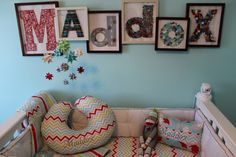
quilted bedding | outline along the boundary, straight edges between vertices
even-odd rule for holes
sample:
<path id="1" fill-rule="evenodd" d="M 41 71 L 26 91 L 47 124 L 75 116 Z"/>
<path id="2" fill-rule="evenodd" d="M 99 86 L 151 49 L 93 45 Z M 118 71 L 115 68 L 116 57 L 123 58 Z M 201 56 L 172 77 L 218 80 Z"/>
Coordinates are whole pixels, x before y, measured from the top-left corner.
<path id="1" fill-rule="evenodd" d="M 100 157 L 106 154 L 105 156 L 108 157 L 133 157 L 137 156 L 138 140 L 138 138 L 133 138 L 120 137 L 116 138 L 113 138 L 104 146 L 96 150 L 92 150 L 87 152 L 73 155 L 68 155 L 68 157 Z M 198 155 L 191 153 L 191 152 L 172 147 L 159 143 L 158 143 L 156 147 L 156 153 L 151 157 L 198 157 Z M 50 156 L 57 157 L 65 157 L 65 155 L 61 155 L 48 149 L 44 149 L 35 156 L 46 157 Z"/>

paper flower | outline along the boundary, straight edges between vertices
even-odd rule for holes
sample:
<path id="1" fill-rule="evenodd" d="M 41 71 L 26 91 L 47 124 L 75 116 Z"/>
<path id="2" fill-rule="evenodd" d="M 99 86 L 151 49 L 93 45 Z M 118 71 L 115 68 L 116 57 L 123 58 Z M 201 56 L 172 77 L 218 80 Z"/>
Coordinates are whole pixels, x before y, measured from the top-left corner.
<path id="1" fill-rule="evenodd" d="M 64 85 L 68 85 L 69 83 L 69 81 L 65 79 L 63 82 L 64 82 Z"/>
<path id="2" fill-rule="evenodd" d="M 62 71 L 66 71 L 69 70 L 69 65 L 66 63 L 62 63 L 61 65 L 61 69 Z"/>
<path id="3" fill-rule="evenodd" d="M 84 72 L 84 68 L 81 66 L 78 68 L 77 69 L 78 73 L 80 73 L 80 74 Z"/>
<path id="4" fill-rule="evenodd" d="M 57 49 L 63 54 L 67 53 L 69 51 L 70 47 L 70 46 L 69 42 L 65 40 L 62 40 L 58 42 Z"/>
<path id="5" fill-rule="evenodd" d="M 61 72 L 62 71 L 60 67 L 59 66 L 56 70 L 57 72 Z"/>
<path id="6" fill-rule="evenodd" d="M 53 59 L 52 54 L 48 53 L 45 53 L 43 59 L 41 60 L 45 60 L 43 61 L 49 63 L 52 62 L 52 57 Z"/>
<path id="7" fill-rule="evenodd" d="M 82 56 L 83 54 L 83 53 L 82 49 L 78 48 L 74 50 L 74 55 L 78 57 L 78 58 Z"/>
<path id="8" fill-rule="evenodd" d="M 70 70 L 71 66 L 73 70 L 73 61 L 75 61 L 83 55 L 83 52 L 81 48 L 76 48 L 76 49 L 72 51 L 70 48 L 70 44 L 68 41 L 64 40 L 60 40 L 57 44 L 57 46 L 53 53 L 48 53 L 44 54 L 43 60 L 48 63 L 52 62 L 53 57 L 57 57 L 64 56 L 67 61 L 68 62 L 64 63 L 66 62 L 59 64 L 55 70 L 59 73 L 60 72 L 64 72 L 68 73 L 66 71 Z M 80 74 L 84 72 L 84 68 L 82 66 L 78 68 L 77 69 L 78 73 L 71 73 L 73 72 L 66 74 L 68 75 L 67 79 L 63 80 L 64 85 L 68 85 L 69 84 L 71 80 L 76 80 L 77 78 L 77 74 L 80 73 Z M 52 80 L 54 76 L 53 75 L 53 74 L 48 72 L 47 74 L 46 72 L 45 78 L 48 80 Z M 72 64 L 69 64 L 70 63 Z"/>
<path id="9" fill-rule="evenodd" d="M 53 55 L 57 57 L 59 57 L 63 55 L 63 54 L 57 47 L 54 51 Z"/>
<path id="10" fill-rule="evenodd" d="M 66 58 L 68 63 L 70 62 L 71 64 L 72 62 L 77 60 L 77 56 L 74 55 L 76 54 L 72 51 L 70 51 L 67 55 L 66 53 L 66 57 L 64 58 Z"/>
<path id="11" fill-rule="evenodd" d="M 49 80 L 52 80 L 53 76 L 54 75 L 50 73 L 46 73 L 45 78 Z"/>
<path id="12" fill-rule="evenodd" d="M 75 80 L 77 78 L 75 74 L 74 73 L 70 73 L 72 74 L 69 74 L 69 76 L 71 80 Z"/>

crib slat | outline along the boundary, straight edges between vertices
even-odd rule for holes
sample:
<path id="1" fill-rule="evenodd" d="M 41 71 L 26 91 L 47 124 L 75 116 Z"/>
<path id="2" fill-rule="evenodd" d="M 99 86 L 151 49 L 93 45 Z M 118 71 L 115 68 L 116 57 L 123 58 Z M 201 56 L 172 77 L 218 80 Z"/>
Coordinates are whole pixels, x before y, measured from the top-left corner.
<path id="1" fill-rule="evenodd" d="M 225 144 L 228 149 L 236 156 L 236 129 L 232 124 L 211 101 L 202 101 L 197 99 L 196 103 L 196 107 L 200 109 L 206 117 L 212 121 L 212 126 L 215 130 L 216 132 L 220 132 L 221 139 L 224 139 Z M 217 126 L 217 130 L 216 128 Z"/>
<path id="2" fill-rule="evenodd" d="M 17 129 L 22 128 L 21 123 L 26 117 L 25 116 L 25 112 L 21 111 L 16 111 L 18 112 L 14 112 L 16 113 L 10 117 L 6 122 L 0 125 L 0 131 L 1 129 L 0 134 L 0 151 L 8 141 L 12 139 L 14 133 Z"/>

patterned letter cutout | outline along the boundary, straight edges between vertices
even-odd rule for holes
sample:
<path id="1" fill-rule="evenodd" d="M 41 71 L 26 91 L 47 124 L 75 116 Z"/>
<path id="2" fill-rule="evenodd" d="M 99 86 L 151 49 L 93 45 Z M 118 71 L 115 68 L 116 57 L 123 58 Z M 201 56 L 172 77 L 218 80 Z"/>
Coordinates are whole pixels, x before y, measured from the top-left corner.
<path id="1" fill-rule="evenodd" d="M 77 37 L 84 37 L 84 36 L 81 25 L 80 26 L 80 22 L 76 13 L 76 10 L 68 10 L 67 13 L 66 18 L 64 24 L 62 35 L 62 37 L 66 37 L 64 38 L 68 37 L 69 31 L 76 31 L 77 35 Z M 72 24 L 73 21 L 73 26 Z"/>
<path id="2" fill-rule="evenodd" d="M 91 39 L 92 43 L 98 47 L 103 47 L 107 45 L 110 47 L 112 47 L 116 46 L 116 17 L 114 16 L 107 16 L 107 29 L 103 28 L 97 28 L 92 31 L 91 35 Z M 103 34 L 104 38 L 102 41 L 97 40 L 97 36 L 99 33 Z"/>
<path id="3" fill-rule="evenodd" d="M 128 34 L 131 38 L 138 38 L 143 37 L 148 38 L 152 38 L 153 34 L 153 5 L 144 5 L 143 8 L 143 18 L 138 17 L 134 17 L 130 19 L 126 22 L 126 30 Z M 134 30 L 132 26 L 135 26 L 133 25 L 138 25 L 139 29 L 138 30 Z"/>
<path id="4" fill-rule="evenodd" d="M 160 33 L 160 37 L 165 45 L 168 46 L 172 47 L 176 47 L 181 44 L 184 38 L 184 31 L 183 27 L 179 24 L 175 22 L 168 22 L 170 23 L 166 23 L 162 28 Z"/>
<path id="5" fill-rule="evenodd" d="M 201 10 L 191 10 L 192 13 L 194 17 L 197 24 L 197 26 L 192 34 L 192 36 L 190 38 L 190 42 L 197 42 L 200 38 L 201 34 L 204 33 L 205 41 L 208 42 L 216 42 L 214 37 L 211 31 L 209 26 L 212 20 L 217 13 L 217 10 L 215 9 L 213 10 L 209 10 L 205 17 L 205 19 L 203 16 L 201 12 Z"/>
<path id="6" fill-rule="evenodd" d="M 25 35 L 25 39 L 26 41 L 25 45 L 26 51 L 37 51 L 37 46 L 34 41 L 33 31 L 34 29 L 34 31 L 39 43 L 43 43 L 44 38 L 45 28 L 46 28 L 47 37 L 47 41 L 46 46 L 47 51 L 53 51 L 56 47 L 56 42 L 55 27 L 54 23 L 55 11 L 54 9 L 42 9 L 41 12 L 39 23 L 38 23 L 34 10 L 28 10 L 20 11 L 20 17 L 23 21 L 24 25 L 25 32 L 24 30 Z"/>

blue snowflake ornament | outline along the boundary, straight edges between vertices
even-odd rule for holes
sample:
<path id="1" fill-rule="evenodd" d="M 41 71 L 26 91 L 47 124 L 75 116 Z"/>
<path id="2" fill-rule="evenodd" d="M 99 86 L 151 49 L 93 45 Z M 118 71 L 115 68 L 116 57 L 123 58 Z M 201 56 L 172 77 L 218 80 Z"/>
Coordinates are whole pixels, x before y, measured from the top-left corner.
<path id="1" fill-rule="evenodd" d="M 59 66 L 56 70 L 57 72 L 61 72 L 62 70 Z"/>
<path id="2" fill-rule="evenodd" d="M 77 78 L 75 74 L 76 73 L 73 73 L 69 74 L 69 76 L 71 80 L 75 80 Z"/>
<path id="3" fill-rule="evenodd" d="M 57 47 L 54 51 L 53 55 L 57 57 L 59 57 L 63 55 L 63 54 Z"/>
<path id="4" fill-rule="evenodd" d="M 69 83 L 69 81 L 65 79 L 63 82 L 64 82 L 64 85 L 68 85 Z"/>
<path id="5" fill-rule="evenodd" d="M 68 63 L 72 63 L 72 62 L 77 60 L 77 56 L 75 55 L 74 51 L 70 51 L 65 57 L 66 58 Z"/>

